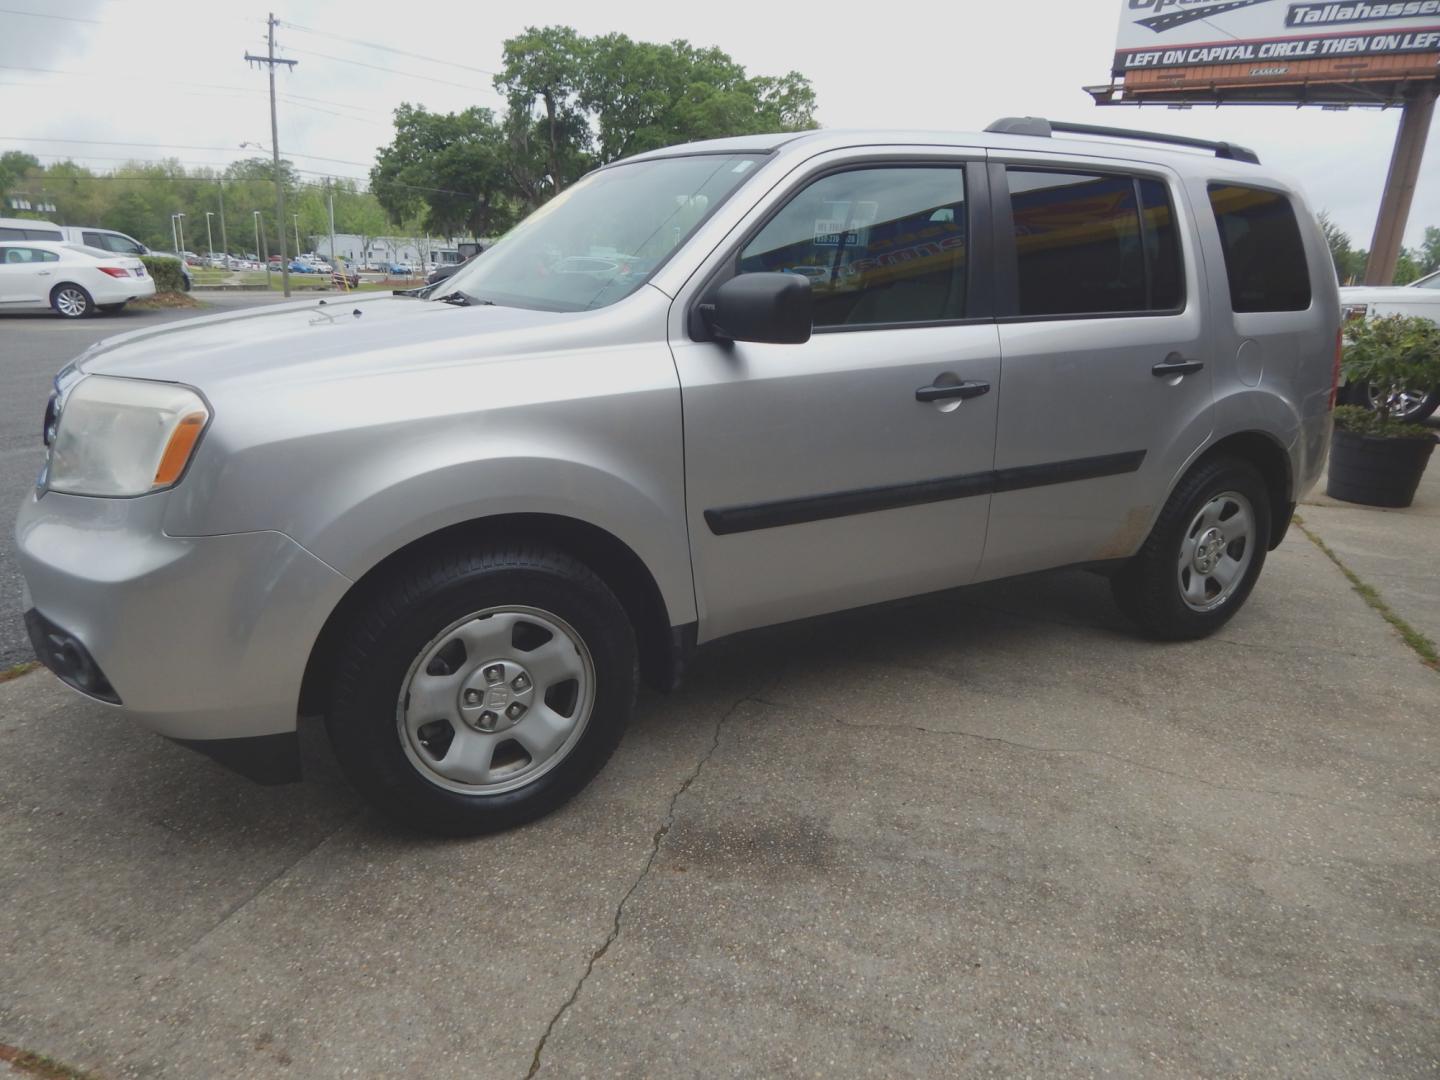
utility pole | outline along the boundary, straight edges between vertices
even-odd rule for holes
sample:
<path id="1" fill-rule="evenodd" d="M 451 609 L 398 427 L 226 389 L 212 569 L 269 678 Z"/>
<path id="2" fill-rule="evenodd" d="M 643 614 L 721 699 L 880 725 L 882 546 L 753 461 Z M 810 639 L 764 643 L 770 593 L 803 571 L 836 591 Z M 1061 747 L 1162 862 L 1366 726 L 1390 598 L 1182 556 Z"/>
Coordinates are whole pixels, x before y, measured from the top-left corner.
<path id="1" fill-rule="evenodd" d="M 223 198 L 223 175 L 219 179 L 219 213 L 222 236 L 222 248 L 227 255 L 229 254 L 228 249 Z"/>
<path id="2" fill-rule="evenodd" d="M 277 222 L 279 226 L 280 255 L 283 293 L 288 298 L 291 294 L 283 231 L 283 219 L 285 215 L 284 185 L 281 172 L 275 82 L 275 66 L 282 63 L 293 69 L 298 61 L 275 58 L 275 28 L 278 22 L 272 12 L 268 16 L 268 56 L 255 56 L 247 52 L 244 57 L 248 62 L 263 63 L 268 66 L 272 136 L 272 147 L 277 198 Z"/>
<path id="3" fill-rule="evenodd" d="M 335 247 L 334 205 L 333 192 L 330 188 L 330 179 L 326 180 L 327 190 L 329 225 L 329 261 L 332 267 L 332 272 L 338 272 L 340 268 Z"/>

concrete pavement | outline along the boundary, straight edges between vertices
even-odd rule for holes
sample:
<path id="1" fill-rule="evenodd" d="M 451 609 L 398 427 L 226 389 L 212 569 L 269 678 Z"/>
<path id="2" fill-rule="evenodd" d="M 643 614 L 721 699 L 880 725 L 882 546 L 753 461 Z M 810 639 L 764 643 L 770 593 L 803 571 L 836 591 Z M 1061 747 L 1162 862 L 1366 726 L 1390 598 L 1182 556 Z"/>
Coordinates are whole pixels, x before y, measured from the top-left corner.
<path id="1" fill-rule="evenodd" d="M 1065 572 L 749 634 L 702 653 L 689 684 L 671 698 L 649 697 L 609 768 L 574 803 L 539 824 L 491 839 L 439 843 L 398 832 L 363 810 L 335 775 L 322 743 L 310 746 L 312 783 L 265 790 L 106 716 L 39 673 L 0 686 L 0 1040 L 112 1077 L 1193 1076 L 1433 1076 L 1440 1071 L 1440 755 L 1436 700 L 1440 684 L 1305 536 L 1295 533 L 1271 559 L 1249 606 L 1216 639 L 1175 647 L 1134 638 L 1096 576 Z M 1345 515 L 1354 551 L 1383 548 L 1396 516 L 1306 507 L 1311 526 L 1331 538 L 1319 511 Z M 1395 580 L 1423 579 L 1426 567 L 1410 564 Z"/>

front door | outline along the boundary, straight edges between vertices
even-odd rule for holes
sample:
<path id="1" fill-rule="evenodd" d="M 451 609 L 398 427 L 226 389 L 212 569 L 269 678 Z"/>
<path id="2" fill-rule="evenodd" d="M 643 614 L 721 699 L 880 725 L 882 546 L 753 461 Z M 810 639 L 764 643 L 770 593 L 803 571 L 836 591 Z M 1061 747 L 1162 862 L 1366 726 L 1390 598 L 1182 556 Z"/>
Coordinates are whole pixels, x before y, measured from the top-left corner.
<path id="1" fill-rule="evenodd" d="M 1208 299 L 1194 243 L 1188 204 L 1181 186 L 1163 174 L 1053 164 L 1051 157 L 1043 164 L 1014 163 L 993 169 L 1002 273 L 997 288 L 1004 396 L 996 440 L 996 486 L 981 578 L 994 578 L 1064 565 L 1124 558 L 1139 548 L 1178 474 L 1211 432 L 1214 357 L 1202 332 Z"/>
<path id="2" fill-rule="evenodd" d="M 689 525 L 702 641 L 743 629 L 961 584 L 976 574 L 984 543 L 999 391 L 998 334 L 992 320 L 973 317 L 989 281 L 974 279 L 976 216 L 986 213 L 983 166 L 933 160 L 818 168 L 794 184 L 773 215 L 751 228 L 720 275 L 761 271 L 802 273 L 812 280 L 816 332 L 803 345 L 671 341 L 682 385 Z"/>

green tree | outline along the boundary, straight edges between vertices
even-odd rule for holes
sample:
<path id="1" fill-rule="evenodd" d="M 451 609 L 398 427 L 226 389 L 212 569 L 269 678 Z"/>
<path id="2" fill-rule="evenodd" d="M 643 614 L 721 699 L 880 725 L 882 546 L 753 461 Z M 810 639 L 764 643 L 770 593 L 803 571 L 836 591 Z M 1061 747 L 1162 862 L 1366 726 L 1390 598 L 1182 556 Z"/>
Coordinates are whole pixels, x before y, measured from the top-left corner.
<path id="1" fill-rule="evenodd" d="M 19 183 L 33 173 L 40 172 L 42 168 L 37 158 L 25 152 L 11 150 L 0 154 L 0 199 L 2 199 L 14 189 Z"/>
<path id="2" fill-rule="evenodd" d="M 1420 268 L 1421 274 L 1428 274 L 1440 268 L 1440 227 L 1427 226 L 1424 235 L 1419 251 L 1415 255 Z"/>
<path id="3" fill-rule="evenodd" d="M 807 78 L 794 71 L 778 77 L 751 75 L 720 49 L 696 47 L 682 40 L 665 43 L 638 42 L 620 33 L 587 38 L 566 27 L 529 28 L 504 43 L 504 66 L 494 83 L 509 105 L 503 117 L 478 107 L 445 116 L 404 104 L 395 113 L 395 140 L 382 150 L 371 173 L 372 187 L 393 221 L 420 214 L 430 231 L 452 234 L 462 228 L 486 235 L 504 230 L 520 213 L 533 209 L 595 167 L 621 157 L 687 141 L 769 131 L 814 128 L 815 94 Z"/>
<path id="4" fill-rule="evenodd" d="M 473 107 L 457 114 L 438 114 L 404 103 L 395 111 L 395 141 L 381 150 L 370 175 L 372 191 L 393 222 L 397 223 L 420 216 L 425 230 L 447 236 L 467 230 L 480 235 L 503 231 L 515 220 L 514 179 L 508 165 L 508 134 L 489 109 Z"/>

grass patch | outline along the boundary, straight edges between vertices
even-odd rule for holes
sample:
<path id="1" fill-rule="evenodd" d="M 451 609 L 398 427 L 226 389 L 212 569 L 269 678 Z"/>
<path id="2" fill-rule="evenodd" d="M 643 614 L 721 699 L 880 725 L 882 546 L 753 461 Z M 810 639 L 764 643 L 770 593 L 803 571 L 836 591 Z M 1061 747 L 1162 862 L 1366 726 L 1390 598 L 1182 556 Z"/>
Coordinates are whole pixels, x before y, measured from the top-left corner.
<path id="1" fill-rule="evenodd" d="M 1308 528 L 1300 516 L 1296 515 L 1293 520 L 1310 541 L 1336 565 L 1352 586 L 1353 590 L 1395 630 L 1401 638 L 1417 655 L 1425 666 L 1436 671 L 1440 671 L 1440 651 L 1435 642 L 1412 626 L 1392 609 L 1375 589 L 1355 574 L 1319 536 Z"/>
<path id="2" fill-rule="evenodd" d="M 176 292 L 160 292 L 150 297 L 131 301 L 128 306 L 133 310 L 157 310 L 202 308 L 204 304 L 189 294 Z"/>
<path id="3" fill-rule="evenodd" d="M 11 681 L 31 672 L 41 666 L 38 661 L 31 661 L 17 664 L 5 669 L 0 669 L 0 683 Z"/>
<path id="4" fill-rule="evenodd" d="M 19 1049 L 0 1043 L 0 1061 L 8 1062 L 22 1073 L 45 1080 L 96 1080 L 93 1074 L 64 1064 L 46 1056 Z"/>

